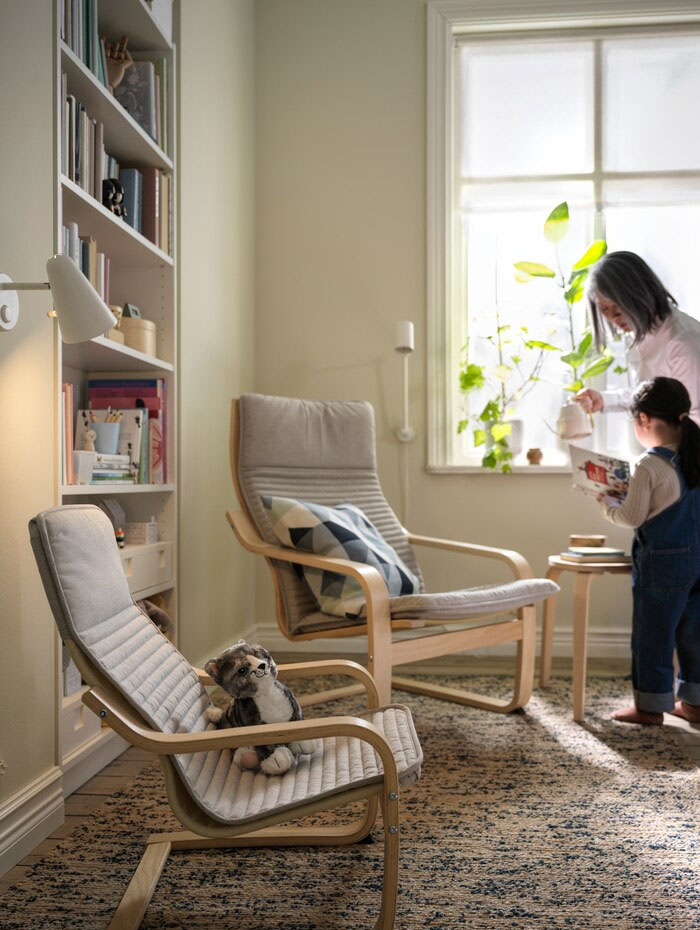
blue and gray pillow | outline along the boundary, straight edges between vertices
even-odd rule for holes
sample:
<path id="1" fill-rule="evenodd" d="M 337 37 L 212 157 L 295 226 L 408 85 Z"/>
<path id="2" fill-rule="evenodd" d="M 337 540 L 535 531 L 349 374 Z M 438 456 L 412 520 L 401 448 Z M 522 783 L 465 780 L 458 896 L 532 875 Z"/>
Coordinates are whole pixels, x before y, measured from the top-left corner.
<path id="1" fill-rule="evenodd" d="M 347 559 L 369 565 L 377 569 L 385 577 L 390 597 L 420 593 L 420 582 L 361 510 L 352 504 L 344 503 L 332 508 L 311 502 L 279 497 L 262 496 L 262 502 L 269 516 L 272 528 L 277 538 L 283 546 L 315 554 Z M 296 566 L 314 596 L 321 612 L 354 620 L 361 616 L 365 603 L 365 597 L 359 582 L 352 578 L 338 573 L 304 566 Z"/>

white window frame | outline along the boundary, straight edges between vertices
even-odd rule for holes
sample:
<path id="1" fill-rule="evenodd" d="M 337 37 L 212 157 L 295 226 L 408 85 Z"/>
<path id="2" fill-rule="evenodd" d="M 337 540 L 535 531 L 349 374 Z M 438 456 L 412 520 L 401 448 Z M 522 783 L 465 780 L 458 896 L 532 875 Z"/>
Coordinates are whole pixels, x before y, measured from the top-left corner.
<path id="1" fill-rule="evenodd" d="M 455 350 L 451 310 L 457 304 L 459 284 L 455 259 L 457 240 L 454 224 L 455 206 L 451 199 L 458 186 L 454 182 L 455 156 L 453 45 L 457 36 L 492 34 L 523 34 L 529 31 L 566 30 L 570 33 L 604 27 L 682 26 L 700 23 L 700 0 L 527 0 L 429 0 L 427 11 L 427 404 L 427 471 L 434 473 L 466 473 L 500 474 L 497 470 L 454 464 L 453 445 L 457 441 L 456 424 L 449 421 L 448 414 L 455 375 L 450 363 Z M 565 466 L 540 467 L 516 466 L 514 471 L 530 474 L 543 474 L 569 471 Z"/>

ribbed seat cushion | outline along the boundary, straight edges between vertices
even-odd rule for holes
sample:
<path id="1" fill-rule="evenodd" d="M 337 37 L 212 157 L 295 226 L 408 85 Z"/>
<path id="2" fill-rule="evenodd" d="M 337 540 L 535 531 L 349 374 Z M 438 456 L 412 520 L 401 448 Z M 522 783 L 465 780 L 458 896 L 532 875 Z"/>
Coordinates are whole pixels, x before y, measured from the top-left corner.
<path id="1" fill-rule="evenodd" d="M 153 728 L 165 733 L 200 732 L 211 727 L 204 713 L 211 703 L 194 669 L 144 613 L 133 602 L 121 565 L 111 523 L 103 512 L 91 505 L 73 505 L 46 511 L 30 522 L 30 536 L 46 591 L 63 639 L 73 639 L 93 663 Z M 284 776 L 267 776 L 261 773 L 244 773 L 233 764 L 231 750 L 182 754 L 172 757 L 192 798 L 213 818 L 224 823 L 240 823 L 277 810 L 290 809 L 310 800 L 381 780 L 381 762 L 372 748 L 363 741 L 338 737 L 323 740 L 313 756 L 302 756 Z M 402 782 L 414 781 L 419 775 L 422 756 L 409 710 L 399 704 L 364 715 L 384 732 L 396 756 Z"/>
<path id="2" fill-rule="evenodd" d="M 548 579 L 523 579 L 511 582 L 481 586 L 449 592 L 408 595 L 390 598 L 390 611 L 393 619 L 443 620 L 449 622 L 478 618 L 483 615 L 513 610 L 526 605 L 536 604 L 559 592 L 559 586 Z M 308 614 L 297 623 L 293 632 L 301 633 L 340 628 L 363 623 L 367 613 L 364 609 L 360 618 L 350 622 L 331 617 L 319 611 Z"/>

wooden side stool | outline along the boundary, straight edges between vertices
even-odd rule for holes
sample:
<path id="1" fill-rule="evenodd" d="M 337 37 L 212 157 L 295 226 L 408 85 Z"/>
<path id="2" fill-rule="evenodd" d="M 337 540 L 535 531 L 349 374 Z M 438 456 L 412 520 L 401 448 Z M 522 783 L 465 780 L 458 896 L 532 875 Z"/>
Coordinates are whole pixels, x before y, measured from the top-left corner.
<path id="1" fill-rule="evenodd" d="M 631 574 L 631 562 L 570 562 L 554 554 L 548 558 L 549 567 L 545 577 L 557 583 L 562 572 L 566 571 L 574 573 L 573 588 L 573 720 L 581 721 L 584 715 L 587 657 L 587 638 L 590 590 L 590 586 L 594 577 L 607 573 L 616 574 Z M 556 612 L 556 594 L 544 601 L 543 616 L 540 675 L 540 686 L 545 687 L 549 684 L 551 668 L 553 635 Z"/>

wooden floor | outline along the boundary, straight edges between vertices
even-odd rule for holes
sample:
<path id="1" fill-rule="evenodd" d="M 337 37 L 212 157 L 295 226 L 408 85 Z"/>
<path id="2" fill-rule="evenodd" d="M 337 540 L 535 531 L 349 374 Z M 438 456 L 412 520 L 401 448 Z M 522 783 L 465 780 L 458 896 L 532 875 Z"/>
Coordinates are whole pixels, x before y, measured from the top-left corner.
<path id="1" fill-rule="evenodd" d="M 128 784 L 147 766 L 159 767 L 159 763 L 153 754 L 132 747 L 66 799 L 66 816 L 64 824 L 39 845 L 17 865 L 0 878 L 0 895 L 11 885 L 21 880 L 29 867 L 38 861 L 66 837 L 111 795 Z M 689 755 L 700 764 L 700 730 L 694 729 L 686 722 L 677 718 L 667 717 L 668 724 L 673 725 L 676 737 Z M 628 672 L 619 662 L 601 663 L 594 660 L 589 663 L 588 675 L 616 675 Z M 478 664 L 478 674 L 488 674 L 505 671 L 500 662 Z M 570 674 L 570 660 L 554 660 L 553 674 L 560 670 L 564 674 Z M 286 655 L 282 661 L 292 661 Z"/>

